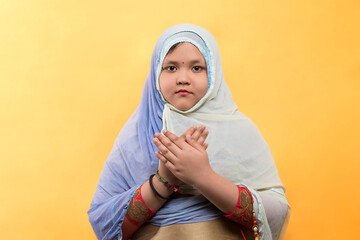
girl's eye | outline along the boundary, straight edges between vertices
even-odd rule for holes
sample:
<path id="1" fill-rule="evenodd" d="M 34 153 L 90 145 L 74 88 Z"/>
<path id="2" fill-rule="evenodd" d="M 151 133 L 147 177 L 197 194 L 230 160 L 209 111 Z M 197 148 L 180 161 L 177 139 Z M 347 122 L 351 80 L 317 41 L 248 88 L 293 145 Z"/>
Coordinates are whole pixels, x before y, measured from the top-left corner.
<path id="1" fill-rule="evenodd" d="M 203 68 L 199 66 L 195 66 L 191 69 L 193 69 L 193 71 L 198 72 L 202 70 Z"/>
<path id="2" fill-rule="evenodd" d="M 174 66 L 169 66 L 165 68 L 166 70 L 171 72 L 176 71 L 176 67 Z"/>

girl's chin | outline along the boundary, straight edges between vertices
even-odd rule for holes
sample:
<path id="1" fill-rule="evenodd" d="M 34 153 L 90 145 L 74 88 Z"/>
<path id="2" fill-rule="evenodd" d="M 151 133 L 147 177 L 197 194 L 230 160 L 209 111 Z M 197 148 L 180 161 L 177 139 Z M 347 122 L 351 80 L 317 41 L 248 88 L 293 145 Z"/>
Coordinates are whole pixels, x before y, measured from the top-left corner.
<path id="1" fill-rule="evenodd" d="M 169 103 L 175 107 L 177 109 L 181 111 L 186 111 L 193 107 L 196 103 L 193 102 L 195 101 L 189 101 L 190 99 L 181 98 L 179 99 L 175 99 L 177 100 L 176 103 L 178 104 L 174 104 L 170 102 Z"/>
<path id="2" fill-rule="evenodd" d="M 189 110 L 192 106 L 182 105 L 178 106 L 175 106 L 178 110 L 185 111 Z"/>

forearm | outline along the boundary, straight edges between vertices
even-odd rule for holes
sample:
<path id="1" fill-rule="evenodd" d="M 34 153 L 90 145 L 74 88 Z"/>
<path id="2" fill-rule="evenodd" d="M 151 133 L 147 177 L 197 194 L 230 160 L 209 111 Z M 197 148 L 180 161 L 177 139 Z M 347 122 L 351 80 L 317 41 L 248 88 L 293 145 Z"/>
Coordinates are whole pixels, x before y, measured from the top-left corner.
<path id="1" fill-rule="evenodd" d="M 156 195 L 154 191 L 152 190 L 150 186 L 149 181 L 148 181 L 143 185 L 142 192 L 144 200 L 151 209 L 157 210 L 161 208 L 162 206 L 167 200 L 163 199 Z M 153 177 L 152 183 L 157 192 L 163 197 L 166 198 L 170 197 L 170 196 L 173 192 L 172 190 L 168 188 L 165 184 L 155 177 Z"/>
<path id="2" fill-rule="evenodd" d="M 236 205 L 239 196 L 239 192 L 237 187 L 235 184 L 216 173 L 212 170 L 210 170 L 209 173 L 203 174 L 194 185 L 202 194 L 220 210 L 225 213 L 229 213 L 233 211 Z"/>
<path id="3" fill-rule="evenodd" d="M 252 228 L 257 224 L 253 214 L 253 209 L 254 209 L 252 196 L 250 192 L 247 188 L 238 186 L 229 181 L 221 176 L 213 172 L 213 173 L 206 175 L 208 176 L 205 181 L 200 181 L 196 186 L 203 195 L 224 213 L 224 216 L 246 227 L 246 228 L 255 230 Z M 254 230 L 254 234 L 257 234 Z"/>
<path id="4" fill-rule="evenodd" d="M 143 201 L 136 201 L 135 198 L 139 198 L 138 194 L 135 193 L 130 203 L 125 217 L 122 226 L 123 239 L 128 239 L 140 228 L 142 224 L 154 214 L 167 200 L 161 198 L 154 193 L 150 186 L 149 181 L 146 181 L 137 191 L 141 190 L 141 197 Z M 156 190 L 162 197 L 167 198 L 172 194 L 172 190 L 165 186 L 166 185 L 155 177 L 153 177 L 152 182 L 153 186 Z"/>

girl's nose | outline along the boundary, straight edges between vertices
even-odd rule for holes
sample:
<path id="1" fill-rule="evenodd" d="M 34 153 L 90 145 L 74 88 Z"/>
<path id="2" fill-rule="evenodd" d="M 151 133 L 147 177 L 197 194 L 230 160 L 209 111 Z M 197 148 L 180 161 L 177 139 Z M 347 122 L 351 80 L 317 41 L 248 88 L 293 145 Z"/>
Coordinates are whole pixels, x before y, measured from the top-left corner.
<path id="1" fill-rule="evenodd" d="M 189 85 L 190 83 L 190 79 L 188 75 L 187 71 L 179 71 L 179 73 L 177 77 L 177 82 L 175 82 L 179 85 Z"/>

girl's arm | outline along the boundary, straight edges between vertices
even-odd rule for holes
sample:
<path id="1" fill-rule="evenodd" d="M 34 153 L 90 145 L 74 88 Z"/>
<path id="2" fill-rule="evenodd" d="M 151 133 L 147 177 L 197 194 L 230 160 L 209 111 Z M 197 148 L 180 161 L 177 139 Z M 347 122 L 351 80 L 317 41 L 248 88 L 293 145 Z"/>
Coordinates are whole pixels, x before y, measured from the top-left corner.
<path id="1" fill-rule="evenodd" d="M 166 201 L 155 194 L 155 192 L 151 189 L 149 181 L 147 181 L 138 189 L 139 193 L 134 195 L 133 199 L 131 201 L 127 212 L 123 222 L 122 227 L 123 239 L 128 239 L 140 228 L 144 221 L 139 221 L 139 219 L 144 220 L 150 218 L 157 210 L 161 208 Z M 203 126 L 198 127 L 193 126 L 186 131 L 181 137 L 173 136 L 173 143 L 179 145 L 183 142 L 185 142 L 185 137 L 190 134 L 194 140 L 201 148 L 206 149 L 208 145 L 204 142 L 207 137 L 209 131 Z M 173 185 L 178 185 L 182 182 L 178 178 L 173 175 L 172 172 L 167 169 L 162 162 L 160 162 L 159 169 L 159 175 L 167 181 Z M 165 198 L 168 198 L 173 192 L 167 185 L 160 181 L 157 177 L 153 177 L 152 182 L 153 186 L 160 195 Z"/>
<path id="2" fill-rule="evenodd" d="M 156 132 L 154 142 L 161 152 L 156 152 L 157 156 L 164 164 L 178 179 L 195 187 L 210 201 L 223 212 L 226 213 L 232 212 L 236 205 L 238 199 L 239 193 L 237 186 L 228 180 L 213 171 L 210 165 L 206 151 L 189 135 L 186 136 L 186 140 L 178 145 L 174 144 L 173 141 L 176 136 L 172 133 L 168 131 L 163 131 L 164 136 Z"/>
<path id="3" fill-rule="evenodd" d="M 175 135 L 168 131 L 164 131 L 164 136 L 160 134 L 155 134 L 156 138 L 155 143 L 161 152 L 156 152 L 157 156 L 164 164 L 178 179 L 195 187 L 211 202 L 224 213 L 225 216 L 251 229 L 253 226 L 253 215 L 254 205 L 252 202 L 255 200 L 249 190 L 250 189 L 240 188 L 230 181 L 213 171 L 210 165 L 206 151 L 189 135 L 186 136 L 186 142 L 183 142 L 178 146 L 172 143 Z M 276 199 L 270 202 L 268 197 L 262 201 L 267 212 L 271 209 L 275 207 L 274 202 Z M 281 214 L 279 223 L 283 223 L 286 215 L 286 211 L 281 211 L 285 213 Z M 274 236 L 279 235 L 278 229 L 272 229 Z M 272 224 L 273 220 L 269 219 L 270 227 Z M 233 211 L 239 209 L 242 211 Z M 261 195 L 262 199 L 265 196 Z"/>
<path id="4" fill-rule="evenodd" d="M 213 171 L 210 165 L 206 151 L 189 135 L 186 136 L 186 142 L 181 142 L 180 146 L 172 143 L 175 135 L 168 131 L 164 131 L 164 136 L 158 133 L 155 134 L 155 140 L 154 142 L 161 152 L 156 152 L 157 156 L 164 164 L 178 179 L 195 187 L 211 202 L 225 214 L 231 214 L 234 210 L 238 203 L 242 206 L 247 214 L 245 221 L 239 222 L 249 228 L 252 228 L 252 216 L 253 206 L 251 200 L 251 195 L 246 191 L 239 191 L 239 188 L 235 184 Z"/>
<path id="5" fill-rule="evenodd" d="M 140 228 L 142 224 L 160 209 L 162 205 L 167 201 L 162 199 L 156 195 L 151 189 L 148 181 L 136 190 L 140 193 L 135 193 L 133 198 L 130 203 L 125 217 L 121 228 L 122 228 L 123 239 L 127 240 Z M 159 194 L 164 197 L 169 197 L 173 192 L 168 188 L 160 181 L 154 178 L 153 181 L 153 185 Z M 140 194 L 141 198 L 138 198 Z"/>

